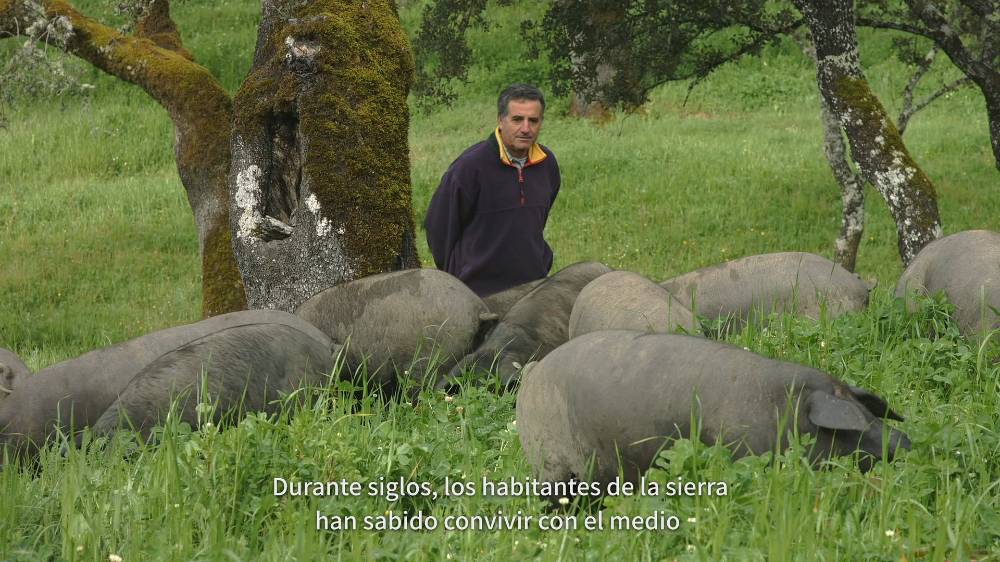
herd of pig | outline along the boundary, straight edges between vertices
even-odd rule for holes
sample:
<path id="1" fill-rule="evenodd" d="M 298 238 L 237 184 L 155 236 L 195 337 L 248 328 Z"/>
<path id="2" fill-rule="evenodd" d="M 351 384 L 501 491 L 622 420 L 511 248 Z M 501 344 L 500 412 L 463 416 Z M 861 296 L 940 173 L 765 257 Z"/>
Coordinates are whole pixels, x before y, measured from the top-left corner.
<path id="1" fill-rule="evenodd" d="M 404 387 L 454 391 L 458 384 L 496 376 L 501 386 L 517 392 L 517 426 L 524 453 L 539 478 L 552 482 L 580 478 L 606 482 L 622 474 L 636 480 L 670 439 L 694 434 L 705 443 L 727 445 L 736 457 L 764 453 L 786 445 L 791 430 L 816 437 L 809 456 L 813 461 L 858 452 L 861 469 L 911 446 L 903 432 L 883 426 L 885 419 L 903 420 L 880 397 L 809 367 L 768 358 L 704 337 L 755 322 L 773 310 L 819 318 L 822 309 L 830 318 L 866 307 L 870 285 L 823 257 L 805 253 L 776 253 L 743 258 L 656 283 L 635 273 L 613 270 L 597 262 L 577 263 L 541 280 L 481 299 L 450 274 L 430 269 L 405 270 L 368 277 L 326 289 L 302 303 L 294 313 L 266 310 L 236 312 L 149 334 L 44 368 L 33 374 L 15 354 L 0 348 L 0 448 L 31 457 L 54 434 L 79 437 L 85 427 L 102 436 L 130 426 L 147 436 L 171 408 L 191 426 L 251 411 L 275 411 L 285 396 L 306 385 L 325 386 L 339 361 L 343 378 L 364 372 L 370 385 L 392 395 Z M 1000 234 L 981 230 L 954 234 L 929 244 L 904 271 L 895 290 L 897 298 L 943 291 L 955 307 L 955 320 L 964 334 L 975 338 L 1000 325 Z M 210 417 L 196 407 L 205 399 L 217 405 Z M 709 320 L 714 330 L 703 330 L 699 320 Z"/>

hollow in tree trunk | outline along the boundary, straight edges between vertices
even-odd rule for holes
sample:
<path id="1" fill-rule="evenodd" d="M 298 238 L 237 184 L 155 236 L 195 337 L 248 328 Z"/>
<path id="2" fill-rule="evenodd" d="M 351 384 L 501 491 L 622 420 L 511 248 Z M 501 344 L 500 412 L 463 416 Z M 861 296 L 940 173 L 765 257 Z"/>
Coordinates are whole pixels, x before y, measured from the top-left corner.
<path id="1" fill-rule="evenodd" d="M 411 206 L 408 146 L 408 94 L 414 72 L 410 49 L 391 0 L 346 1 L 330 0 L 305 3 L 293 1 L 265 0 L 252 70 L 234 99 L 235 115 L 230 178 L 231 216 L 234 250 L 244 280 L 249 307 L 293 310 L 313 293 L 341 282 L 384 271 L 418 266 Z"/>

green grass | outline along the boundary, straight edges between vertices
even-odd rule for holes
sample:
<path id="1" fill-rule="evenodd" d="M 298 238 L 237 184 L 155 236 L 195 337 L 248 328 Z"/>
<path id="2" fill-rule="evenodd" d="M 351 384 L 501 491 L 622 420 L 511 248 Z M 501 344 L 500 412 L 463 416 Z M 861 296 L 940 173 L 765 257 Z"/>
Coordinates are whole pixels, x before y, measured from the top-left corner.
<path id="1" fill-rule="evenodd" d="M 428 481 L 522 478 L 531 475 L 517 440 L 512 397 L 469 388 L 451 403 L 428 393 L 416 408 L 368 395 L 356 400 L 340 389 L 293 417 L 250 416 L 236 427 L 195 431 L 168 422 L 158 446 L 139 446 L 129 434 L 63 458 L 49 449 L 36 468 L 9 466 L 0 472 L 0 560 L 105 560 L 113 552 L 126 560 L 509 559 L 715 559 L 949 560 L 998 558 L 1000 461 L 998 375 L 992 344 L 982 348 L 958 335 L 941 302 L 925 301 L 919 314 L 908 316 L 888 296 L 900 271 L 894 226 L 879 195 L 869 191 L 867 224 L 858 264 L 860 275 L 880 281 L 869 311 L 828 322 L 777 318 L 766 330 L 751 328 L 730 339 L 764 355 L 805 363 L 880 393 L 901 413 L 915 449 L 899 461 L 862 476 L 843 458 L 824 470 L 809 470 L 795 448 L 770 465 L 763 457 L 732 462 L 720 449 L 680 441 L 650 477 L 723 480 L 731 484 L 728 498 L 609 499 L 606 514 L 675 513 L 683 522 L 678 532 L 316 532 L 315 513 L 369 515 L 420 509 L 437 515 L 544 511 L 532 498 L 420 500 L 273 498 L 271 478 Z M 559 267 L 590 258 L 658 279 L 749 254 L 797 250 L 830 256 L 839 227 L 840 197 L 822 154 L 813 69 L 788 41 L 719 71 L 696 89 L 685 106 L 686 84 L 661 87 L 645 109 L 601 125 L 565 117 L 566 99 L 551 99 L 541 140 L 556 152 L 563 172 L 563 188 L 546 231 Z M 20 101 L 0 139 L 0 345 L 17 351 L 35 369 L 107 344 L 199 318 L 199 262 L 193 221 L 172 160 L 172 129 L 165 112 L 138 90 L 85 68 L 84 77 L 98 88 L 86 99 Z M 981 97 L 969 89 L 938 102 L 913 120 L 905 141 L 936 185 L 945 233 L 975 228 L 999 229 L 1000 206 Z M 543 78 L 544 65 L 523 59 L 515 17 L 493 11 L 501 26 L 471 38 L 486 62 L 474 68 L 454 107 L 412 113 L 411 150 L 414 210 L 418 224 L 442 172 L 460 151 L 492 131 L 496 91 L 509 81 Z M 254 2 L 188 3 L 173 7 L 188 48 L 234 92 L 250 63 L 258 8 Z M 889 35 L 862 33 L 862 57 L 873 86 L 895 115 L 907 70 L 887 56 Z M 402 15 L 411 26 L 418 7 L 408 4 Z M 89 14 L 106 4 L 87 2 Z"/>

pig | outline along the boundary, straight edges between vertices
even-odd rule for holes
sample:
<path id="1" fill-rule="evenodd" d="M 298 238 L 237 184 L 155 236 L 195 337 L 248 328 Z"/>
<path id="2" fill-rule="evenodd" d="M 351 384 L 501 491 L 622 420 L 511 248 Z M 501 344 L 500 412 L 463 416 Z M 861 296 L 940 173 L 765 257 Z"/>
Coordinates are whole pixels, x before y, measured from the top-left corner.
<path id="1" fill-rule="evenodd" d="M 913 292 L 926 296 L 942 292 L 955 307 L 953 318 L 964 336 L 979 336 L 990 330 L 1000 327 L 1000 233 L 986 230 L 971 230 L 950 235 L 931 242 L 921 250 L 901 275 L 895 290 L 895 297 L 907 299 L 907 306 L 912 311 L 915 307 L 912 297 Z"/>
<path id="2" fill-rule="evenodd" d="M 595 331 L 617 329 L 669 333 L 682 329 L 691 333 L 700 332 L 700 326 L 692 313 L 665 289 L 648 279 L 636 273 L 625 271 L 614 271 L 602 275 L 585 286 L 575 301 L 569 320 L 569 339 Z"/>
<path id="3" fill-rule="evenodd" d="M 158 331 L 70 359 L 42 369 L 18 385 L 7 400 L 0 402 L 0 448 L 5 442 L 13 449 L 31 455 L 56 430 L 68 433 L 93 425 L 139 372 L 163 355 L 210 334 L 236 326 L 265 323 L 291 326 L 326 342 L 327 337 L 307 322 L 287 312 L 257 310 L 229 313 L 191 324 Z"/>
<path id="4" fill-rule="evenodd" d="M 863 310 L 867 305 L 869 293 L 873 287 L 856 275 L 827 259 L 814 254 L 799 252 L 784 252 L 751 256 L 704 268 L 664 281 L 660 284 L 697 315 L 713 320 L 726 319 L 722 331 L 739 331 L 749 322 L 757 323 L 773 311 L 797 314 L 816 319 L 820 316 L 821 303 L 825 303 L 828 317 L 834 318 L 848 312 Z"/>
<path id="5" fill-rule="evenodd" d="M 590 480 L 606 484 L 618 476 L 620 467 L 625 478 L 634 482 L 648 469 L 662 447 L 675 438 L 692 438 L 692 419 L 701 425 L 697 436 L 705 444 L 724 444 L 736 458 L 787 447 L 787 434 L 794 428 L 817 439 L 808 456 L 814 464 L 832 455 L 846 455 L 860 450 L 859 469 L 868 470 L 876 459 L 883 459 L 883 418 L 901 420 L 881 398 L 865 390 L 845 384 L 818 370 L 798 364 L 770 359 L 721 342 L 693 336 L 616 330 L 595 332 L 568 341 L 539 362 L 525 367 L 516 401 L 516 423 L 522 448 L 536 475 L 544 481 Z M 887 460 L 891 460 L 898 449 L 909 449 L 910 442 L 904 433 L 888 427 Z M 778 426 L 783 417 L 786 424 L 778 445 Z"/>
<path id="6" fill-rule="evenodd" d="M 497 314 L 501 319 L 514 304 L 538 285 L 546 279 L 543 279 L 532 281 L 510 288 L 506 290 L 483 297 L 483 302 L 491 312 Z"/>
<path id="7" fill-rule="evenodd" d="M 520 368 L 532 359 L 539 359 L 561 344 L 568 340 L 569 319 L 576 297 L 587 284 L 598 277 L 612 270 L 600 262 L 581 262 L 566 267 L 545 280 L 516 302 L 489 333 L 481 345 L 463 358 L 449 373 L 447 377 L 439 380 L 435 387 L 451 392 L 456 390 L 456 381 L 464 372 L 473 372 L 478 381 L 495 369 L 504 388 L 512 388 L 518 379 Z"/>
<path id="8" fill-rule="evenodd" d="M 6 398 L 31 372 L 22 360 L 14 353 L 4 348 L 0 348 L 0 400 Z"/>
<path id="9" fill-rule="evenodd" d="M 486 331 L 496 323 L 497 315 L 490 313 L 481 299 L 458 279 L 445 272 L 433 269 L 411 269 L 370 276 L 332 287 L 313 295 L 298 307 L 295 314 L 313 324 L 335 341 L 348 344 L 348 363 L 355 364 L 366 363 L 369 379 L 389 393 L 397 388 L 397 373 L 409 372 L 417 382 L 433 387 L 433 381 L 422 381 L 422 377 L 434 375 L 425 371 L 432 355 L 437 355 L 437 368 L 445 372 L 478 343 Z"/>
<path id="10" fill-rule="evenodd" d="M 253 323 L 222 329 L 161 355 L 136 375 L 94 425 L 94 434 L 112 435 L 120 425 L 133 428 L 147 438 L 151 429 L 165 418 L 175 398 L 179 401 L 175 409 L 181 421 L 197 427 L 200 421 L 220 422 L 225 416 L 251 411 L 275 412 L 280 406 L 279 398 L 305 386 L 322 386 L 333 369 L 335 347 L 326 334 L 278 323 Z M 198 415 L 197 406 L 205 400 L 216 406 L 211 417 Z"/>

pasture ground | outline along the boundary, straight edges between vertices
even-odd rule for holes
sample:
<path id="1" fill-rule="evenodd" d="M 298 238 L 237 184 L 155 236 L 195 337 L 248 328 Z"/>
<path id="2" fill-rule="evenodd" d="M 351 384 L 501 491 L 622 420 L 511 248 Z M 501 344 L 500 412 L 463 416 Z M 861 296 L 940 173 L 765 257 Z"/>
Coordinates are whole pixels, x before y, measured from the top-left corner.
<path id="1" fill-rule="evenodd" d="M 835 459 L 826 470 L 811 470 L 796 447 L 772 463 L 762 457 L 732 462 L 724 450 L 681 440 L 649 478 L 726 481 L 730 494 L 722 498 L 621 498 L 607 500 L 605 514 L 645 515 L 662 510 L 680 517 L 678 531 L 317 532 L 316 512 L 359 516 L 422 510 L 441 519 L 454 514 L 543 513 L 542 502 L 530 498 L 370 499 L 274 498 L 271 478 L 426 481 L 438 489 L 448 480 L 521 479 L 531 475 L 517 440 L 512 397 L 469 388 L 451 402 L 428 392 L 416 408 L 369 394 L 358 400 L 342 385 L 323 392 L 315 405 L 288 417 L 249 416 L 234 428 L 196 430 L 168 423 L 157 446 L 140 445 L 131 435 L 63 457 L 49 448 L 36 468 L 9 466 L 0 472 L 0 560 L 157 560 L 481 559 L 884 560 L 996 559 L 1000 550 L 1000 433 L 1000 370 L 992 360 L 998 349 L 960 338 L 941 301 L 925 300 L 919 313 L 907 316 L 889 296 L 900 270 L 893 224 L 880 197 L 870 189 L 858 273 L 879 283 L 868 311 L 830 321 L 775 317 L 767 329 L 748 329 L 730 340 L 761 354 L 811 365 L 883 395 L 903 417 L 914 447 L 902 460 L 861 475 L 848 459 Z M 580 260 L 598 260 L 657 280 L 736 257 L 775 251 L 807 251 L 829 256 L 839 228 L 840 195 L 823 158 L 813 68 L 791 42 L 722 69 L 695 89 L 685 105 L 685 84 L 662 86 L 643 110 L 600 125 L 565 117 L 566 100 L 551 99 L 541 139 L 559 157 L 564 183 L 546 234 L 556 253 L 556 269 Z M 199 319 L 199 263 L 193 221 L 173 163 L 170 122 L 144 93 L 83 66 L 83 77 L 97 88 L 86 98 L 19 102 L 0 138 L 0 343 L 36 368 L 150 331 Z M 969 89 L 937 102 L 914 119 L 904 140 L 937 187 L 944 232 L 999 227 L 1000 205 L 981 96 Z M 414 209 L 418 224 L 441 174 L 459 151 L 489 134 L 495 120 L 495 95 L 505 83 L 523 80 L 544 83 L 544 63 L 506 58 L 522 53 L 511 17 L 491 11 L 501 27 L 471 37 L 482 58 L 454 107 L 412 113 L 411 150 Z M 244 1 L 178 3 L 174 10 L 187 47 L 234 92 L 250 63 L 258 4 Z M 862 33 L 862 58 L 873 87 L 895 115 L 908 71 L 888 54 L 891 35 Z M 409 1 L 401 12 L 411 30 L 420 7 Z M 105 8 L 90 0 L 78 4 L 90 14 Z"/>

